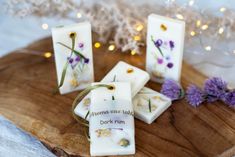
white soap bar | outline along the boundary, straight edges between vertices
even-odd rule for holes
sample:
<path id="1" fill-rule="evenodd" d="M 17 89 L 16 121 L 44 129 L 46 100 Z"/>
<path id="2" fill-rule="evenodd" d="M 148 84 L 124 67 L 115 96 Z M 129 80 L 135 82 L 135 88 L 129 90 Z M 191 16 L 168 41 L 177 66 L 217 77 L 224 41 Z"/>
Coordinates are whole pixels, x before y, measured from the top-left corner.
<path id="1" fill-rule="evenodd" d="M 131 96 L 131 90 L 130 83 L 124 82 L 114 82 L 112 83 L 107 83 L 114 86 L 114 89 L 112 90 L 105 88 L 106 87 L 97 88 L 91 91 L 90 121 L 89 122 L 90 146 L 90 152 L 91 156 L 96 156 L 119 155 L 126 155 L 135 154 L 135 146 L 134 119 L 134 115 Z M 101 83 L 94 83 L 91 85 L 96 85 Z"/>
<path id="2" fill-rule="evenodd" d="M 147 46 L 146 65 L 146 69 L 151 76 L 151 80 L 162 83 L 166 79 L 172 79 L 176 81 L 180 81 L 182 62 L 184 45 L 185 23 L 184 21 L 176 20 L 166 17 L 159 16 L 154 14 L 150 14 L 148 18 L 147 39 Z"/>
<path id="3" fill-rule="evenodd" d="M 80 23 L 67 26 L 63 26 L 52 28 L 52 34 L 55 59 L 57 75 L 58 84 L 60 84 L 61 79 L 63 70 L 66 64 L 68 64 L 63 85 L 59 88 L 60 93 L 63 94 L 78 90 L 84 89 L 94 81 L 93 64 L 92 52 L 91 33 L 91 26 L 89 22 Z M 74 48 L 78 53 L 73 52 L 71 56 L 72 40 L 70 36 L 72 32 L 76 35 Z M 77 54 L 80 53 L 81 55 Z"/>
<path id="4" fill-rule="evenodd" d="M 131 89 L 132 97 L 134 97 L 137 93 L 137 92 L 141 90 L 150 78 L 149 74 L 146 72 L 138 68 L 128 64 L 122 61 L 120 61 L 101 81 L 101 82 L 106 83 L 115 81 L 120 82 L 130 82 L 131 84 Z M 77 106 L 74 111 L 76 114 L 84 119 L 87 114 L 89 110 L 90 100 L 90 94 L 89 94 L 85 96 Z"/>
<path id="5" fill-rule="evenodd" d="M 149 88 L 145 87 L 143 88 L 142 88 L 140 92 L 134 97 L 133 102 L 134 109 L 135 113 L 135 117 L 149 124 L 150 124 L 164 112 L 171 104 L 171 100 L 167 97 Z"/>

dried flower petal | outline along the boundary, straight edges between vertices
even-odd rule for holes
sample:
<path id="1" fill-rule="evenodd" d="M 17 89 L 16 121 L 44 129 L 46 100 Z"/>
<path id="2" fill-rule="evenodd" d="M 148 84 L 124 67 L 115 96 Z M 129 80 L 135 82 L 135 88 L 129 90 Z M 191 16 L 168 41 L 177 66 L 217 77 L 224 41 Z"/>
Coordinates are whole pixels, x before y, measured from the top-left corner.
<path id="1" fill-rule="evenodd" d="M 190 85 L 187 90 L 186 93 L 186 98 L 190 105 L 194 106 L 195 107 L 199 106 L 199 105 L 205 101 L 205 97 L 206 97 L 204 92 L 201 89 L 194 85 Z"/>
<path id="2" fill-rule="evenodd" d="M 228 90 L 227 87 L 227 83 L 220 78 L 216 77 L 212 77 L 214 78 L 207 79 L 205 82 L 204 87 L 204 91 L 206 92 L 207 96 L 207 101 L 209 102 L 213 102 L 220 99 L 223 99 L 224 95 L 227 91 Z"/>
<path id="3" fill-rule="evenodd" d="M 163 63 L 163 59 L 161 58 L 157 58 L 157 60 L 158 64 L 162 64 Z"/>
<path id="4" fill-rule="evenodd" d="M 89 58 L 85 58 L 84 61 L 84 63 L 88 64 L 89 62 Z"/>
<path id="5" fill-rule="evenodd" d="M 172 64 L 171 62 L 167 64 L 168 69 L 169 68 L 172 68 L 174 66 L 173 63 Z"/>
<path id="6" fill-rule="evenodd" d="M 163 43 L 164 42 L 160 39 L 156 40 L 158 41 L 154 41 L 156 42 L 154 43 L 156 47 L 160 47 Z"/>
<path id="7" fill-rule="evenodd" d="M 122 138 L 118 143 L 120 146 L 125 147 L 129 146 L 130 145 L 130 141 L 128 139 L 124 138 Z"/>
<path id="8" fill-rule="evenodd" d="M 175 47 L 174 41 L 170 40 L 169 43 L 171 50 Z"/>
<path id="9" fill-rule="evenodd" d="M 227 92 L 223 101 L 224 101 L 224 103 L 231 107 L 235 107 L 235 90 L 234 90 L 230 92 Z"/>
<path id="10" fill-rule="evenodd" d="M 184 92 L 182 88 L 178 83 L 178 82 L 175 81 L 170 79 L 169 79 L 165 80 L 165 81 L 162 86 L 161 93 L 165 95 L 171 99 L 172 100 L 176 100 L 180 99 L 184 97 Z"/>

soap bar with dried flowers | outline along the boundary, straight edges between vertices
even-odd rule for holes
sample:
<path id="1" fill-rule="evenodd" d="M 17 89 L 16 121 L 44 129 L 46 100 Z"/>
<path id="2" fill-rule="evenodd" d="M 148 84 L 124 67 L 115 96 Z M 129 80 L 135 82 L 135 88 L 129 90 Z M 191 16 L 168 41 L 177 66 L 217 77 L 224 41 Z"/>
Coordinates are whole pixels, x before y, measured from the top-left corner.
<path id="1" fill-rule="evenodd" d="M 93 66 L 92 52 L 91 33 L 91 26 L 89 22 L 83 22 L 75 24 L 66 26 L 59 26 L 52 29 L 52 34 L 54 51 L 57 75 L 58 84 L 58 88 L 61 94 L 63 94 L 78 90 L 84 89 L 94 81 Z"/>
<path id="2" fill-rule="evenodd" d="M 149 124 L 150 124 L 164 112 L 171 104 L 171 100 L 167 97 L 162 94 L 155 91 L 149 88 L 145 87 L 143 88 L 142 88 L 140 92 L 134 97 L 133 102 L 134 109 L 135 113 L 135 117 Z"/>
<path id="3" fill-rule="evenodd" d="M 146 65 L 146 69 L 151 76 L 151 80 L 162 83 L 166 79 L 172 79 L 176 81 L 180 81 L 182 63 L 184 44 L 185 22 L 183 21 L 173 19 L 166 17 L 160 16 L 155 14 L 151 14 L 148 18 L 147 38 L 147 42 Z"/>
<path id="4" fill-rule="evenodd" d="M 120 155 L 126 155 L 135 154 L 134 116 L 131 95 L 131 90 L 130 83 L 126 82 L 113 82 L 111 83 L 106 83 L 112 86 L 112 88 L 97 88 L 91 91 L 91 95 L 90 100 L 91 100 L 90 111 L 89 132 L 90 136 L 90 152 L 91 156 L 97 156 Z M 100 83 L 94 83 L 92 85 L 102 84 Z"/>
<path id="5" fill-rule="evenodd" d="M 131 86 L 131 89 L 132 97 L 134 97 L 140 89 L 144 87 L 144 86 L 150 78 L 148 73 L 138 68 L 126 63 L 122 61 L 120 61 L 101 81 L 102 83 L 109 82 L 114 82 L 112 81 L 121 82 L 130 82 Z M 82 99 L 75 109 L 75 113 L 79 116 L 85 119 L 89 119 L 89 116 L 87 116 L 88 110 L 89 112 L 90 100 L 90 94 L 88 94 Z"/>

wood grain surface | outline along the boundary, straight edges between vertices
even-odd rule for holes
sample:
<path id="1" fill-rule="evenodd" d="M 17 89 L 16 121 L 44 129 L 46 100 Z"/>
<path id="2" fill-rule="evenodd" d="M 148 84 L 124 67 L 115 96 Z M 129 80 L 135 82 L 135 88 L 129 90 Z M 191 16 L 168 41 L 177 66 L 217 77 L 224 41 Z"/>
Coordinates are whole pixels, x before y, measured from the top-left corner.
<path id="1" fill-rule="evenodd" d="M 76 156 L 89 156 L 89 143 L 84 134 L 84 127 L 77 123 L 71 116 L 71 104 L 78 92 L 65 95 L 53 95 L 52 91 L 56 86 L 56 77 L 54 59 L 53 57 L 47 59 L 41 56 L 30 54 L 25 54 L 16 51 L 0 59 L 0 114 L 4 116 L 20 127 L 38 138 L 43 142 L 54 152 L 64 151 L 65 156 L 71 155 Z M 231 156 L 235 154 L 235 114 L 234 110 L 219 102 L 211 104 L 206 104 L 198 108 L 194 108 L 188 105 L 184 99 L 173 103 L 174 104 L 151 125 L 135 119 L 136 143 L 137 150 L 135 156 L 137 157 L 158 156 L 163 157 L 168 156 L 181 157 L 208 156 L 206 157 L 217 156 Z M 120 60 L 125 61 L 140 68 L 144 69 L 145 63 L 145 55 L 136 56 L 132 56 L 128 54 L 120 53 L 107 52 L 107 47 L 103 45 L 98 49 L 94 49 L 94 61 L 95 77 L 96 81 L 101 80 L 106 73 Z M 182 84 L 185 88 L 188 84 L 193 83 L 202 86 L 206 77 L 184 62 L 182 74 Z M 37 50 L 38 52 L 52 51 L 52 45 L 51 38 L 47 38 L 30 44 L 26 49 L 28 52 Z M 154 83 L 150 81 L 147 86 L 156 90 L 160 89 L 161 85 Z"/>

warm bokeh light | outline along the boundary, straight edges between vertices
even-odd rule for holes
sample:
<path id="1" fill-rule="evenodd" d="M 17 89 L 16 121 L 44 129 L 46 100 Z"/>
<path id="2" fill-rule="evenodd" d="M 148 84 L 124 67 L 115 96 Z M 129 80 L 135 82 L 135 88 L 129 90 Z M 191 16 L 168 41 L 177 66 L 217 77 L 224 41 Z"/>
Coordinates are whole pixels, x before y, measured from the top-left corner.
<path id="1" fill-rule="evenodd" d="M 176 14 L 176 17 L 181 20 L 185 19 L 184 18 L 183 15 L 179 14 Z"/>
<path id="2" fill-rule="evenodd" d="M 77 18 L 81 18 L 82 16 L 82 14 L 81 13 L 77 13 Z"/>
<path id="3" fill-rule="evenodd" d="M 218 34 L 222 34 L 224 31 L 224 30 L 221 26 L 221 28 L 219 28 L 218 32 L 220 33 Z"/>
<path id="4" fill-rule="evenodd" d="M 205 24 L 205 25 L 202 26 L 201 29 L 204 30 L 208 29 L 209 26 Z"/>
<path id="5" fill-rule="evenodd" d="M 212 47 L 211 49 L 211 46 L 206 46 L 205 49 L 207 51 L 211 51 Z"/>
<path id="6" fill-rule="evenodd" d="M 135 41 L 140 41 L 141 39 L 142 38 L 138 35 L 137 35 L 133 37 Z"/>
<path id="7" fill-rule="evenodd" d="M 190 33 L 191 36 L 195 36 L 196 34 L 196 32 L 192 31 Z"/>
<path id="8" fill-rule="evenodd" d="M 44 23 L 41 25 L 42 29 L 47 30 L 49 26 L 48 25 L 47 23 Z"/>
<path id="9" fill-rule="evenodd" d="M 113 51 L 115 49 L 115 45 L 111 44 L 112 45 L 109 45 L 108 49 L 109 51 Z"/>
<path id="10" fill-rule="evenodd" d="M 221 7 L 220 10 L 220 12 L 225 12 L 226 10 L 226 8 L 225 7 Z"/>
<path id="11" fill-rule="evenodd" d="M 45 52 L 44 55 L 45 58 L 50 58 L 52 55 L 52 53 L 50 52 Z"/>
<path id="12" fill-rule="evenodd" d="M 96 48 L 100 48 L 101 47 L 101 43 L 99 42 L 95 42 L 94 47 Z"/>
<path id="13" fill-rule="evenodd" d="M 131 55 L 135 55 L 136 53 L 135 49 L 134 51 L 133 49 L 131 52 Z"/>
<path id="14" fill-rule="evenodd" d="M 136 27 L 137 32 L 138 31 L 142 31 L 144 27 L 142 24 L 137 24 Z"/>

